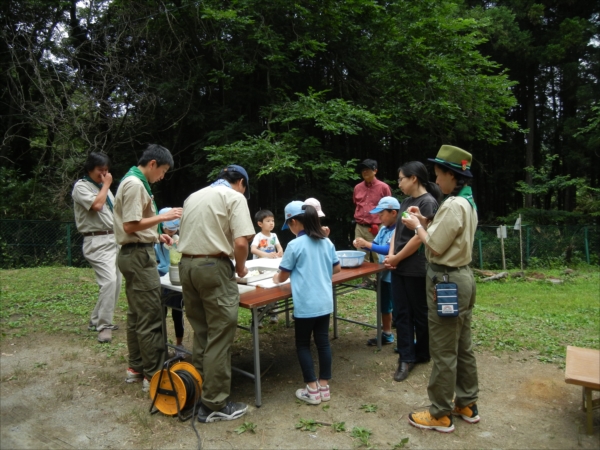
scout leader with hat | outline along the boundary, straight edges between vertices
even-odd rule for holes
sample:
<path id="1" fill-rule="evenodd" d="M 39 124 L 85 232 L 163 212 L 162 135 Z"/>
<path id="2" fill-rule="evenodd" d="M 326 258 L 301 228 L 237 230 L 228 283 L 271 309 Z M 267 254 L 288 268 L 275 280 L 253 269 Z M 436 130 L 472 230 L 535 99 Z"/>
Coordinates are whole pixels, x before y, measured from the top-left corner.
<path id="1" fill-rule="evenodd" d="M 471 330 L 472 311 L 476 300 L 476 290 L 474 278 L 470 266 L 474 237 L 478 221 L 477 212 L 470 185 L 472 175 L 470 170 L 472 159 L 471 154 L 457 147 L 444 145 L 433 160 L 436 181 L 445 197 L 431 223 L 421 213 L 417 205 L 407 209 L 411 216 L 401 219 L 407 228 L 414 230 L 424 245 L 428 264 L 426 279 L 430 353 L 433 363 L 428 389 L 428 394 L 432 404 L 427 411 L 409 413 L 409 423 L 415 427 L 443 432 L 454 432 L 453 416 L 458 416 L 470 423 L 477 423 L 480 419 L 477 406 L 478 394 L 478 382 L 477 367 L 472 345 Z M 446 279 L 457 286 L 457 308 L 438 308 L 438 300 L 441 306 L 441 296 L 436 297 L 436 284 Z"/>
<path id="2" fill-rule="evenodd" d="M 229 165 L 221 171 L 216 181 L 209 186 L 192 193 L 184 202 L 178 249 L 182 254 L 179 269 L 187 318 L 194 331 L 192 362 L 203 378 L 202 401 L 198 411 L 198 421 L 205 423 L 238 419 L 247 412 L 247 404 L 230 401 L 231 379 L 231 350 L 238 321 L 239 293 L 235 276 L 244 277 L 248 272 L 245 264 L 248 254 L 249 242 L 255 233 L 247 202 L 249 195 L 249 178 L 245 169 L 237 165 Z"/>

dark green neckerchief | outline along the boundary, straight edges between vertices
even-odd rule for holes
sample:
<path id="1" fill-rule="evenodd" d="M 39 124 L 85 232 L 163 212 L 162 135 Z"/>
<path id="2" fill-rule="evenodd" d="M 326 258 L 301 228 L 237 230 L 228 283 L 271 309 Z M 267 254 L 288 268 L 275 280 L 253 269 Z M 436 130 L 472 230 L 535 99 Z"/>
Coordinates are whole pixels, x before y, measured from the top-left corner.
<path id="1" fill-rule="evenodd" d="M 96 183 L 96 182 L 87 175 L 82 178 L 95 186 L 100 190 L 102 188 L 103 184 Z M 112 213 L 113 211 L 113 205 L 108 194 L 108 192 L 106 198 L 106 203 L 107 203 L 111 211 Z"/>
<path id="2" fill-rule="evenodd" d="M 472 190 L 471 186 L 464 186 L 459 192 L 457 195 L 458 197 L 462 197 L 466 199 L 471 205 L 474 209 L 476 211 L 477 211 L 477 207 L 474 201 L 473 195 L 472 194 Z"/>
<path id="3" fill-rule="evenodd" d="M 121 181 L 130 176 L 138 178 L 143 184 L 148 194 L 151 198 L 155 208 L 155 211 L 158 212 L 157 206 L 149 184 L 147 179 L 145 176 L 137 166 L 132 166 L 129 170 L 123 177 Z M 158 233 L 159 235 L 163 233 L 162 226 L 162 221 L 158 225 Z"/>
<path id="4" fill-rule="evenodd" d="M 472 194 L 472 190 L 470 186 L 464 186 L 458 193 L 455 197 L 461 197 L 466 199 L 471 205 L 474 209 L 476 211 L 477 211 L 477 207 L 474 201 Z M 442 204 L 449 198 L 453 196 L 449 195 L 442 200 Z"/>

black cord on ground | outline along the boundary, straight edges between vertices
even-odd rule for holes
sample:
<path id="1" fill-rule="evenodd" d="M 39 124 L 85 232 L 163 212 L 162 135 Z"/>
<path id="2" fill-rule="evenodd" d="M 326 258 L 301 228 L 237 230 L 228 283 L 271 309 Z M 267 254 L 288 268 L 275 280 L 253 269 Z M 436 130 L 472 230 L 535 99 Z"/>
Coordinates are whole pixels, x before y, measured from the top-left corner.
<path id="1" fill-rule="evenodd" d="M 200 401 L 200 393 L 196 390 L 197 382 L 189 372 L 182 370 L 178 370 L 174 372 L 182 379 L 187 393 L 185 405 L 184 405 L 183 409 L 187 409 L 191 406 L 193 406 L 191 419 L 192 427 L 198 439 L 198 443 L 197 450 L 202 450 L 202 440 L 195 426 L 196 419 L 196 407 Z"/>

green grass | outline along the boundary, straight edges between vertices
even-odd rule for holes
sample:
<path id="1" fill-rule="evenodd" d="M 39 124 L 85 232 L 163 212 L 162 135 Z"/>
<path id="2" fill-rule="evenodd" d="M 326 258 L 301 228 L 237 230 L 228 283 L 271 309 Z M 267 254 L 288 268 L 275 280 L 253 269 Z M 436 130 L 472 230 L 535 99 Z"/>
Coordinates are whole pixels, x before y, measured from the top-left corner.
<path id="1" fill-rule="evenodd" d="M 545 280 L 527 281 L 522 278 L 510 278 L 497 281 L 477 284 L 477 302 L 473 323 L 474 344 L 483 348 L 497 350 L 531 350 L 537 353 L 540 360 L 564 363 L 566 346 L 570 345 L 600 349 L 600 281 L 597 267 L 586 270 L 580 270 L 569 276 L 557 271 L 549 271 L 544 274 L 565 281 L 561 284 L 553 284 Z"/>
<path id="2" fill-rule="evenodd" d="M 545 280 L 527 281 L 523 278 L 509 278 L 491 282 L 477 282 L 477 300 L 473 321 L 473 338 L 476 348 L 499 352 L 529 350 L 541 360 L 563 364 L 567 345 L 600 349 L 600 274 L 597 267 L 579 268 L 570 276 L 558 271 L 546 271 L 543 275 L 564 280 L 563 284 L 552 284 Z M 44 267 L 30 269 L 0 270 L 0 328 L 2 339 L 7 337 L 16 338 L 35 332 L 82 334 L 96 301 L 98 290 L 92 270 L 63 267 Z M 375 324 L 375 294 L 370 291 L 358 291 L 338 297 L 338 311 L 341 316 Z M 126 299 L 122 292 L 116 313 L 121 323 L 125 323 Z M 240 309 L 240 323 L 248 325 L 250 321 L 250 311 Z M 361 330 L 355 326 L 339 322 L 341 334 L 348 325 L 350 331 Z M 123 349 L 98 346 L 98 352 L 115 352 Z M 272 333 L 285 326 L 282 319 L 279 325 L 266 328 Z M 248 333 L 239 333 L 237 338 L 245 341 L 244 337 Z M 534 272 L 527 272 L 525 277 L 534 277 Z"/>
<path id="3" fill-rule="evenodd" d="M 13 270 L 0 270 L 0 329 L 2 338 L 11 337 L 21 337 L 33 332 L 61 332 L 79 334 L 86 330 L 89 316 L 97 301 L 98 289 L 92 269 L 87 269 L 64 267 L 42 267 L 38 268 Z M 128 308 L 123 292 L 116 311 L 118 317 Z"/>

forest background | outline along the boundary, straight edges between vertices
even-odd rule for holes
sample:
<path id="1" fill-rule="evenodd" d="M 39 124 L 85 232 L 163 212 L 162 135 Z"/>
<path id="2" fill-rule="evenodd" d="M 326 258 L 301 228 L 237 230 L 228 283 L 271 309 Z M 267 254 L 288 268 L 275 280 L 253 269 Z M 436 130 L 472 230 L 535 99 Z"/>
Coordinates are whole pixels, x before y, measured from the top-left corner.
<path id="1" fill-rule="evenodd" d="M 126 170 L 135 163 L 148 143 L 158 143 L 172 150 L 176 165 L 153 190 L 159 206 L 181 206 L 188 194 L 207 185 L 223 165 L 236 162 L 249 170 L 251 181 L 250 211 L 268 207 L 280 218 L 286 202 L 313 196 L 320 200 L 336 239 L 348 232 L 353 215 L 352 188 L 361 179 L 355 170 L 357 162 L 368 157 L 379 161 L 379 178 L 389 183 L 397 197 L 397 168 L 404 162 L 434 157 L 441 144 L 456 145 L 473 153 L 474 190 L 482 223 L 513 220 L 520 213 L 526 222 L 536 224 L 600 224 L 600 38 L 600 0 L 503 0 L 492 2 L 469 0 L 296 0 L 87 0 L 4 0 L 0 6 L 1 35 L 0 44 L 0 219 L 72 220 L 71 188 L 82 174 L 82 165 L 89 151 L 106 152 L 112 160 L 113 192 Z"/>

